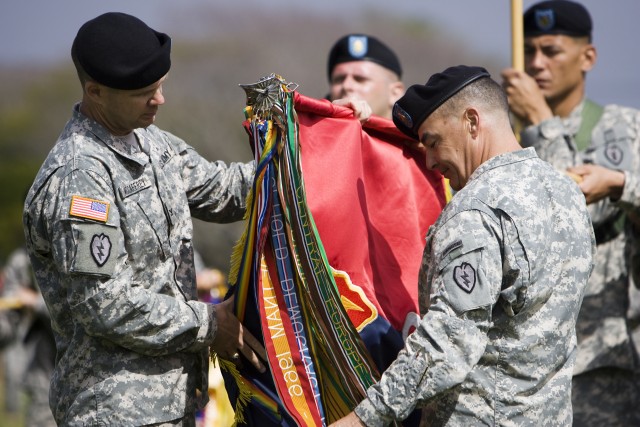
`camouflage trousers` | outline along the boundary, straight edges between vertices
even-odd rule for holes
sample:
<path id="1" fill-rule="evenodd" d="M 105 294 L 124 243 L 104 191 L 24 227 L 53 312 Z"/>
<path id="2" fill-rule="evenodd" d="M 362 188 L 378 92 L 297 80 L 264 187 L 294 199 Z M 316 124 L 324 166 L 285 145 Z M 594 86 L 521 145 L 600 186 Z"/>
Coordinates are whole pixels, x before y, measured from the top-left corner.
<path id="1" fill-rule="evenodd" d="M 602 426 L 640 426 L 640 379 L 640 375 L 629 370 L 609 367 L 605 367 L 586 372 L 573 377 L 572 384 L 573 425 L 577 427 Z"/>

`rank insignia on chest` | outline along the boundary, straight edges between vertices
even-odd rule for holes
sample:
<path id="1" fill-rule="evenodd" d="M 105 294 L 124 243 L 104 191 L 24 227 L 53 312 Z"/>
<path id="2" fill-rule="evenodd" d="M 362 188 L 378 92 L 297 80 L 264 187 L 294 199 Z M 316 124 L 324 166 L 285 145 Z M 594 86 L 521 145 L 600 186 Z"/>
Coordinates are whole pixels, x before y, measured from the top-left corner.
<path id="1" fill-rule="evenodd" d="M 68 215 L 83 218 L 90 219 L 102 222 L 107 222 L 110 203 L 105 201 L 101 201 L 85 197 L 73 195 L 72 198 Z"/>

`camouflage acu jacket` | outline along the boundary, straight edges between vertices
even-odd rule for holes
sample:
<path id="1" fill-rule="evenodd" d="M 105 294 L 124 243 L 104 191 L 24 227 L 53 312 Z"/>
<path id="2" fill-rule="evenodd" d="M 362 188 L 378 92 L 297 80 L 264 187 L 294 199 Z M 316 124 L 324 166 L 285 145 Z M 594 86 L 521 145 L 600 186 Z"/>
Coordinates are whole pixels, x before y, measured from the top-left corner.
<path id="1" fill-rule="evenodd" d="M 465 187 L 454 196 L 428 234 L 420 276 L 421 311 L 427 312 L 394 363 L 385 372 L 378 383 L 368 389 L 368 397 L 356 409 L 356 413 L 367 425 L 378 426 L 406 417 L 415 406 L 423 406 L 423 418 L 430 426 L 503 425 L 570 425 L 572 418 L 570 391 L 576 348 L 575 323 L 592 264 L 595 241 L 584 198 L 576 184 L 537 157 L 532 148 L 496 156 L 485 162 L 473 173 Z"/>
<path id="2" fill-rule="evenodd" d="M 58 353 L 51 388 L 51 407 L 60 425 L 135 425 L 157 423 L 178 418 L 202 405 L 207 397 L 207 350 L 216 332 L 215 312 L 209 305 L 196 301 L 191 215 L 208 221 L 227 222 L 241 219 L 245 209 L 245 199 L 254 174 L 254 164 L 229 164 L 206 161 L 182 140 L 153 126 L 134 131 L 143 151 L 137 151 L 111 136 L 103 127 L 81 114 L 76 105 L 73 115 L 40 170 L 27 197 L 23 219 L 28 249 L 36 277 L 51 315 Z M 195 402 L 199 389 L 202 401 Z"/>
<path id="3" fill-rule="evenodd" d="M 571 166 L 590 163 L 621 171 L 625 173 L 625 184 L 621 199 L 614 203 L 608 198 L 589 206 L 597 241 L 597 252 L 594 271 L 591 277 L 577 324 L 579 350 L 577 358 L 575 374 L 601 367 L 637 368 L 637 357 L 630 335 L 627 314 L 629 308 L 630 258 L 626 253 L 639 245 L 638 238 L 625 217 L 629 211 L 640 213 L 640 111 L 615 105 L 606 106 L 602 115 L 592 132 L 590 146 L 579 152 L 574 140 L 582 121 L 583 101 L 565 120 L 555 117 L 524 130 L 522 134 L 522 145 L 534 147 L 540 157 L 562 171 Z"/>

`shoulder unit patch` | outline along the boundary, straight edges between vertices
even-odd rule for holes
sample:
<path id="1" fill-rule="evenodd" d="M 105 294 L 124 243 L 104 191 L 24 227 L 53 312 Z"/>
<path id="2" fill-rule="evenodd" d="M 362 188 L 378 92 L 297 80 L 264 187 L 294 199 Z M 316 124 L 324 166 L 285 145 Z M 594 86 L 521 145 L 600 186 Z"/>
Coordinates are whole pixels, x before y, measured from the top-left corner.
<path id="1" fill-rule="evenodd" d="M 98 266 L 101 267 L 104 265 L 109 258 L 111 249 L 111 242 L 108 236 L 102 233 L 100 234 L 94 234 L 92 238 L 90 243 L 90 247 L 91 255 Z"/>
<path id="2" fill-rule="evenodd" d="M 453 278 L 456 284 L 463 290 L 468 293 L 472 292 L 475 286 L 476 282 L 476 273 L 474 268 L 469 264 L 464 262 L 460 265 L 455 267 L 453 271 Z"/>

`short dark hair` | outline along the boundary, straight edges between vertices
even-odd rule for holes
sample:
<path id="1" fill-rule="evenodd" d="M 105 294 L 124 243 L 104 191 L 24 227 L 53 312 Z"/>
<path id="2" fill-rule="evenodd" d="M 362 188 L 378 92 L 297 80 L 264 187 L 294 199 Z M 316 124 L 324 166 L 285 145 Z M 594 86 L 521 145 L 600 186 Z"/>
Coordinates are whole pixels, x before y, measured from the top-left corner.
<path id="1" fill-rule="evenodd" d="M 509 111 L 509 106 L 507 96 L 502 86 L 489 77 L 483 77 L 473 82 L 466 86 L 446 101 L 440 108 L 446 112 L 460 107 L 470 101 L 478 102 L 492 110 L 502 112 L 508 117 Z"/>

